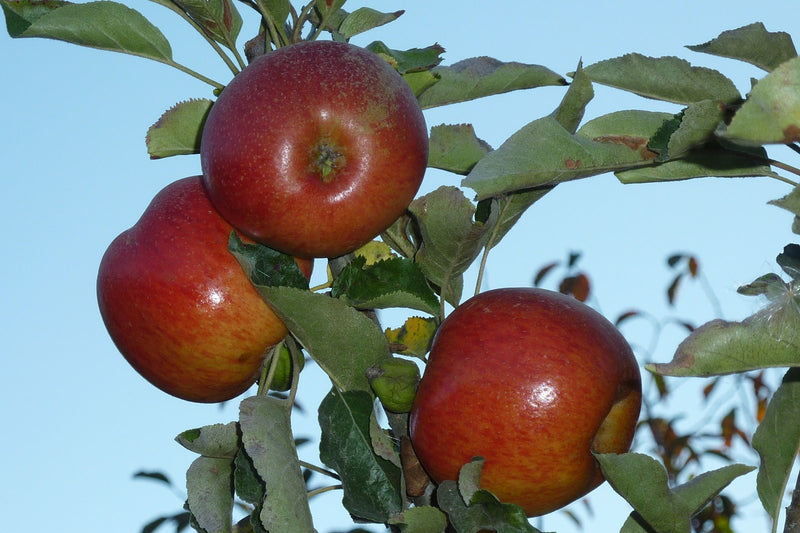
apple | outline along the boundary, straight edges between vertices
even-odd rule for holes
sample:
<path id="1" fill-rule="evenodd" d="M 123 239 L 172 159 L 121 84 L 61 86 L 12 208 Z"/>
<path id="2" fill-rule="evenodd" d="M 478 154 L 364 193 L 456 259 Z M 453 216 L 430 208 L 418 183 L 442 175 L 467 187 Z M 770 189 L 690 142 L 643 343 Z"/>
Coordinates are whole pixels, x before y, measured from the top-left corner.
<path id="1" fill-rule="evenodd" d="M 364 245 L 390 226 L 405 210 L 419 189 L 428 159 L 428 140 L 426 122 L 413 92 L 397 71 L 377 54 L 347 43 L 328 41 L 313 41 L 293 44 L 258 57 L 230 81 L 211 108 L 204 125 L 200 151 L 204 182 L 211 200 L 222 216 L 243 234 L 274 249 L 299 257 L 338 257 Z"/>
<path id="2" fill-rule="evenodd" d="M 228 400 L 242 393 L 255 382 L 269 348 L 286 336 L 288 330 L 260 296 L 227 246 L 232 227 L 215 211 L 206 195 L 199 176 L 172 182 L 155 196 L 136 224 L 113 240 L 101 260 L 97 282 L 97 294 L 100 312 L 110 336 L 121 353 L 140 374 L 155 386 L 176 397 L 195 402 L 218 402 Z M 310 276 L 313 263 L 304 259 L 297 262 L 305 276 Z"/>
<path id="3" fill-rule="evenodd" d="M 533 288 L 503 288 L 480 293 L 456 308 L 441 324 L 433 340 L 428 364 L 424 370 L 410 416 L 410 437 L 419 460 L 434 481 L 457 480 L 459 469 L 474 457 L 485 457 L 480 486 L 494 493 L 501 501 L 518 504 L 528 516 L 536 516 L 556 510 L 595 489 L 604 479 L 592 452 L 623 453 L 630 448 L 641 406 L 641 379 L 637 361 L 622 334 L 598 312 L 572 298 L 556 292 Z"/>

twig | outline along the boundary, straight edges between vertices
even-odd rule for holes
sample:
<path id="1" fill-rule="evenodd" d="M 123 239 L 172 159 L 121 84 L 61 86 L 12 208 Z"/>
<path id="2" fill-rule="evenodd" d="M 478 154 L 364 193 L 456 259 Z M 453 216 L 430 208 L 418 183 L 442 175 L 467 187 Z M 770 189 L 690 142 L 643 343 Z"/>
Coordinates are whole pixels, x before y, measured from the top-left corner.
<path id="1" fill-rule="evenodd" d="M 795 487 L 793 491 L 790 505 L 786 509 L 786 518 L 784 530 L 784 533 L 800 533 L 800 475 L 799 473 Z"/>

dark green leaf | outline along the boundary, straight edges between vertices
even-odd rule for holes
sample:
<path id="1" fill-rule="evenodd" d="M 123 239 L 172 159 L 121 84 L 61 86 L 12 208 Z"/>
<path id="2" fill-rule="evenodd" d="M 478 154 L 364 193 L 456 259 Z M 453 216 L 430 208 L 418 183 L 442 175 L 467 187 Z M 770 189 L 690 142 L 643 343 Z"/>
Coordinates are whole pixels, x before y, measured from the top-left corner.
<path id="1" fill-rule="evenodd" d="M 750 63 L 768 71 L 772 70 L 782 63 L 796 56 L 797 52 L 789 34 L 782 32 L 768 32 L 762 22 L 758 22 L 732 30 L 724 31 L 716 38 L 703 44 L 686 47 L 691 50 L 740 60 Z"/>
<path id="2" fill-rule="evenodd" d="M 169 486 L 173 485 L 172 484 L 168 477 L 164 473 L 160 472 L 151 472 L 139 471 L 132 476 L 135 478 L 142 478 L 149 479 L 161 482 Z"/>
<path id="3" fill-rule="evenodd" d="M 486 242 L 488 229 L 494 225 L 494 221 L 479 222 L 474 219 L 475 207 L 464 195 L 462 191 L 456 187 L 444 186 L 426 195 L 418 198 L 410 204 L 409 209 L 422 238 L 421 246 L 416 254 L 415 259 L 428 279 L 439 288 L 447 301 L 454 305 L 460 301 L 463 285 L 463 274 L 479 254 Z"/>
<path id="4" fill-rule="evenodd" d="M 243 446 L 259 477 L 263 480 L 266 496 L 259 518 L 264 528 L 269 531 L 313 531 L 313 527 L 304 478 L 297 454 L 290 421 L 291 405 L 288 401 L 266 396 L 255 396 L 244 399 L 240 405 L 240 422 Z"/>
<path id="5" fill-rule="evenodd" d="M 405 12 L 401 10 L 389 13 L 384 13 L 368 7 L 361 7 L 346 16 L 340 25 L 338 30 L 345 39 L 349 39 L 357 34 L 365 32 L 377 27 L 391 22 L 395 20 Z"/>
<path id="6" fill-rule="evenodd" d="M 788 143 L 800 141 L 800 57 L 785 62 L 757 83 L 742 106 L 736 113 L 724 134 L 725 138 L 731 139 L 738 142 L 751 144 Z"/>
<path id="7" fill-rule="evenodd" d="M 329 296 L 292 288 L 256 286 L 258 290 L 301 344 L 340 389 L 371 391 L 366 375 L 367 369 L 389 355 L 388 342 L 380 327 L 366 316 L 344 302 Z"/>
<path id="8" fill-rule="evenodd" d="M 419 310 L 436 316 L 440 311 L 440 302 L 428 284 L 419 265 L 410 259 L 393 257 L 365 266 L 365 258 L 357 258 L 345 267 L 334 282 L 331 292 L 333 297 L 339 298 L 357 308 L 378 309 L 394 307 L 402 307 Z"/>
<path id="9" fill-rule="evenodd" d="M 177 104 L 168 110 L 149 128 L 146 138 L 147 152 L 152 160 L 177 155 L 199 154 L 202 131 L 208 113 L 213 102 L 207 99 L 192 99 Z"/>
<path id="10" fill-rule="evenodd" d="M 251 458 L 247 454 L 241 447 L 234 460 L 234 485 L 236 495 L 244 501 L 257 506 L 262 504 L 265 496 L 263 480 L 259 477 Z"/>
<path id="11" fill-rule="evenodd" d="M 445 512 L 456 531 L 475 532 L 482 530 L 489 530 L 501 533 L 541 533 L 530 524 L 521 508 L 512 504 L 504 504 L 500 502 L 488 491 L 482 490 L 476 491 L 468 505 L 464 500 L 459 491 L 457 483 L 453 481 L 445 481 L 438 486 L 436 494 L 439 507 Z"/>
<path id="12" fill-rule="evenodd" d="M 671 135 L 667 144 L 666 154 L 662 152 L 660 160 L 673 159 L 681 156 L 693 148 L 706 143 L 713 139 L 716 130 L 723 120 L 725 112 L 717 102 L 710 100 L 704 100 L 689 105 L 680 115 L 680 125 Z"/>
<path id="13" fill-rule="evenodd" d="M 183 9 L 186 14 L 193 20 L 209 35 L 215 40 L 233 50 L 242 25 L 242 20 L 240 14 L 231 0 L 173 0 L 176 5 Z"/>
<path id="14" fill-rule="evenodd" d="M 255 285 L 263 287 L 271 287 L 282 286 L 304 289 L 309 287 L 308 280 L 303 274 L 292 256 L 280 252 L 260 244 L 245 244 L 236 233 L 232 231 L 229 241 L 229 249 L 240 263 L 247 274 Z"/>
<path id="15" fill-rule="evenodd" d="M 359 518 L 383 523 L 401 511 L 403 506 L 400 490 L 400 471 L 398 467 L 374 453 L 370 431 L 370 421 L 374 408 L 372 395 L 362 391 L 339 391 L 334 387 L 321 403 L 319 410 L 319 422 L 322 431 L 320 445 L 320 458 L 328 466 L 338 472 L 341 477 L 344 492 L 343 503 L 349 512 Z"/>
<path id="16" fill-rule="evenodd" d="M 491 147 L 484 141 L 477 137 L 472 124 L 448 125 L 443 124 L 431 128 L 428 167 L 436 168 L 459 174 L 466 175 L 485 154 L 491 151 Z"/>
<path id="17" fill-rule="evenodd" d="M 585 73 L 595 82 L 632 92 L 644 97 L 673 102 L 686 105 L 702 100 L 711 100 L 729 103 L 739 100 L 741 96 L 732 81 L 715 70 L 702 67 L 693 67 L 685 60 L 675 57 L 667 57 L 653 58 L 634 53 L 602 61 L 585 67 Z"/>
<path id="18" fill-rule="evenodd" d="M 422 108 L 428 108 L 456 103 L 517 90 L 534 88 L 543 86 L 566 85 L 564 78 L 547 68 L 539 65 L 532 65 L 513 62 L 505 63 L 489 57 L 477 57 L 460 61 L 450 66 L 438 66 L 431 71 L 441 79 L 422 93 L 418 99 Z"/>
<path id="19" fill-rule="evenodd" d="M 232 459 L 236 456 L 239 446 L 238 430 L 235 421 L 227 424 L 214 424 L 195 429 L 185 431 L 178 435 L 175 440 L 185 448 L 201 455 L 211 457 Z"/>
<path id="20" fill-rule="evenodd" d="M 8 34 L 13 38 L 21 37 L 25 30 L 36 20 L 42 16 L 72 2 L 57 0 L 0 0 L 0 6 L 2 6 L 5 17 Z"/>
<path id="21" fill-rule="evenodd" d="M 423 48 L 415 48 L 403 51 L 399 50 L 391 49 L 380 41 L 375 41 L 366 46 L 366 48 L 385 57 L 401 74 L 405 75 L 411 73 L 420 73 L 427 72 L 432 68 L 438 65 L 442 60 L 441 55 L 445 50 L 437 44 Z M 434 77 L 429 72 L 427 77 Z"/>
<path id="22" fill-rule="evenodd" d="M 230 533 L 232 529 L 233 494 L 232 479 L 232 460 L 228 459 L 201 456 L 193 461 L 187 472 L 187 500 L 188 508 L 199 527 L 208 532 Z"/>
<path id="23" fill-rule="evenodd" d="M 800 279 L 800 245 L 794 244 L 790 244 L 785 246 L 783 251 L 777 256 L 776 261 L 781 268 L 795 280 Z"/>
<path id="24" fill-rule="evenodd" d="M 165 63 L 172 63 L 172 51 L 168 41 L 161 32 L 140 13 L 120 3 L 111 1 L 96 1 L 87 3 L 63 5 L 37 18 L 19 37 L 37 37 L 54 39 L 94 48 L 136 55 Z"/>
<path id="25" fill-rule="evenodd" d="M 763 419 L 752 438 L 752 446 L 759 454 L 761 460 L 757 478 L 758 494 L 763 506 L 773 521 L 777 521 L 781 510 L 786 486 L 800 446 L 800 368 L 793 368 L 788 370 L 781 384 L 770 401 Z"/>

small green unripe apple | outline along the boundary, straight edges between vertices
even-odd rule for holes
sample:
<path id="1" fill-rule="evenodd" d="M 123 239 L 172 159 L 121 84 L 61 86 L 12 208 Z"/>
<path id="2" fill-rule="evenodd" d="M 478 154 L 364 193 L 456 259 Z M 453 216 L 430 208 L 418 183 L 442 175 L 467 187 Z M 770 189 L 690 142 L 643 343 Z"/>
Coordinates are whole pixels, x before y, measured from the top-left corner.
<path id="1" fill-rule="evenodd" d="M 420 374 L 418 366 L 411 361 L 394 357 L 381 362 L 367 370 L 367 375 L 371 386 L 385 408 L 390 411 L 401 413 L 410 411 L 413 403 Z"/>
<path id="2" fill-rule="evenodd" d="M 272 378 L 269 389 L 282 392 L 288 391 L 291 387 L 294 372 L 293 370 L 294 366 L 292 354 L 289 349 L 285 344 L 281 344 L 278 348 L 273 356 L 278 358 L 276 363 L 275 372 Z M 297 372 L 301 372 L 304 367 L 305 361 L 302 355 L 297 358 L 298 362 L 298 367 Z"/>

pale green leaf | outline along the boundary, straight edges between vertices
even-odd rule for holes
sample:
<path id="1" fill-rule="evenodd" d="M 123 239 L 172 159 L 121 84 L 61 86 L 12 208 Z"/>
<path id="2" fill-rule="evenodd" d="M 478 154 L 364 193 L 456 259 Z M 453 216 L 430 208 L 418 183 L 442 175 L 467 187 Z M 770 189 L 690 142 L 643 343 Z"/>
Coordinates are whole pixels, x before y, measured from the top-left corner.
<path id="1" fill-rule="evenodd" d="M 436 168 L 459 174 L 466 175 L 485 154 L 491 151 L 491 147 L 484 141 L 477 137 L 472 124 L 448 125 L 443 124 L 431 128 L 429 146 L 429 152 L 428 167 Z"/>
<path id="2" fill-rule="evenodd" d="M 268 396 L 255 396 L 244 399 L 240 405 L 240 421 L 242 445 L 250 458 L 257 473 L 264 483 L 265 493 L 265 501 L 259 516 L 261 523 L 267 531 L 314 531 L 303 474 L 298 458 L 290 422 L 291 406 L 287 401 Z"/>
<path id="3" fill-rule="evenodd" d="M 178 155 L 197 154 L 200 150 L 202 132 L 206 117 L 211 108 L 213 101 L 206 99 L 192 99 L 177 104 L 165 112 L 149 129 L 146 136 L 146 142 L 148 153 L 151 159 L 156 159 Z"/>
<path id="4" fill-rule="evenodd" d="M 237 426 L 235 422 L 225 424 L 214 424 L 195 429 L 184 431 L 176 437 L 176 441 L 186 449 L 204 456 L 220 458 L 234 459 L 239 449 L 239 442 Z"/>
<path id="5" fill-rule="evenodd" d="M 403 10 L 387 13 L 382 12 L 368 7 L 361 7 L 346 16 L 339 27 L 338 30 L 346 40 L 358 34 L 362 33 L 395 20 L 405 12 Z"/>
<path id="6" fill-rule="evenodd" d="M 708 42 L 698 45 L 686 46 L 691 50 L 744 61 L 750 63 L 768 71 L 772 70 L 782 63 L 796 56 L 796 51 L 790 35 L 784 32 L 768 32 L 762 22 L 757 22 L 752 24 L 735 29 L 722 32 L 719 36 Z"/>
<path id="7" fill-rule="evenodd" d="M 416 506 L 405 510 L 401 513 L 391 518 L 388 523 L 399 527 L 401 533 L 444 533 L 447 526 L 447 516 L 440 509 L 430 506 Z"/>
<path id="8" fill-rule="evenodd" d="M 186 473 L 187 499 L 188 508 L 197 524 L 205 531 L 219 533 L 229 533 L 232 529 L 233 496 L 232 479 L 232 460 L 225 458 L 216 458 L 201 456 L 192 462 Z"/>

